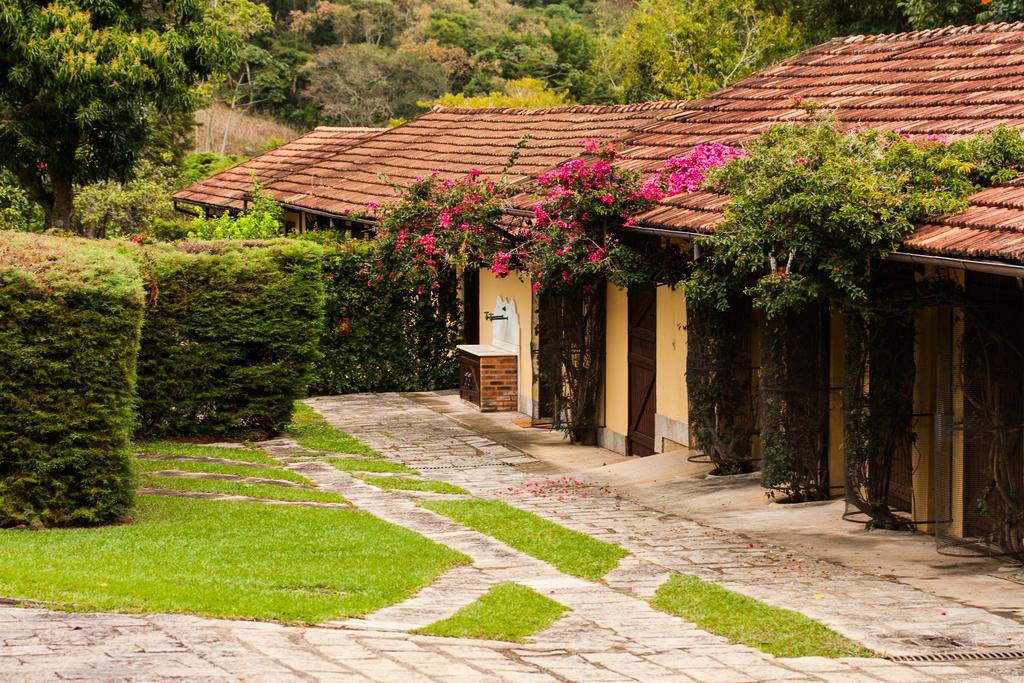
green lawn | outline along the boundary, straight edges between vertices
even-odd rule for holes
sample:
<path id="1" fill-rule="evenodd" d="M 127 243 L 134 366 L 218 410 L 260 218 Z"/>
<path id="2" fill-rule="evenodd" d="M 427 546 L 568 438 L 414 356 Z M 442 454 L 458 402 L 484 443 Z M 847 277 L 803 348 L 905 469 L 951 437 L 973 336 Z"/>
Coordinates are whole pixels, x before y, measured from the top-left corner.
<path id="1" fill-rule="evenodd" d="M 0 530 L 0 596 L 41 601 L 69 609 L 138 612 L 180 612 L 219 617 L 263 619 L 310 623 L 365 614 L 405 599 L 455 565 L 469 561 L 464 556 L 411 531 L 358 511 L 148 496 L 140 496 L 131 525 L 40 531 Z"/>
<path id="2" fill-rule="evenodd" d="M 235 475 L 243 477 L 254 477 L 287 481 L 307 485 L 314 485 L 311 481 L 302 475 L 288 470 L 244 465 L 229 465 L 199 461 L 177 460 L 136 460 L 138 469 L 143 472 L 150 472 L 162 470 L 177 470 L 187 472 L 202 472 Z"/>
<path id="3" fill-rule="evenodd" d="M 219 447 L 200 444 L 191 444 L 162 440 L 138 441 L 132 446 L 135 453 L 146 455 L 160 455 L 182 457 L 203 457 L 216 458 L 263 464 L 278 464 L 271 458 L 262 450 L 250 447 L 242 448 L 235 448 Z"/>
<path id="4" fill-rule="evenodd" d="M 329 425 L 325 419 L 304 403 L 296 402 L 292 421 L 285 430 L 304 448 L 315 451 L 323 451 L 361 455 L 371 457 L 380 457 L 380 454 L 359 440 Z"/>
<path id="5" fill-rule="evenodd" d="M 571 530 L 500 501 L 482 500 L 431 500 L 420 502 L 423 506 L 497 539 L 527 554 L 550 563 L 563 572 L 587 579 L 597 580 L 617 565 L 620 559 L 630 554 L 621 547 L 601 541 L 585 534 Z"/>
<path id="6" fill-rule="evenodd" d="M 470 495 L 468 491 L 458 486 L 442 481 L 406 478 L 400 477 L 372 476 L 361 474 L 354 475 L 369 484 L 380 488 L 416 491 L 431 492 L 443 494 Z"/>
<path id="7" fill-rule="evenodd" d="M 140 486 L 184 492 L 202 492 L 244 496 L 284 501 L 345 502 L 344 498 L 332 491 L 284 487 L 265 484 L 210 479 L 143 475 L 140 482 Z"/>
<path id="8" fill-rule="evenodd" d="M 401 473 L 414 474 L 419 473 L 401 463 L 397 463 L 383 460 L 366 460 L 354 458 L 329 458 L 325 460 L 340 471 L 351 472 Z"/>
<path id="9" fill-rule="evenodd" d="M 710 632 L 778 657 L 871 657 L 874 653 L 799 612 L 774 607 L 693 576 L 675 575 L 659 588 L 652 602 L 655 607 L 683 618 Z"/>
<path id="10" fill-rule="evenodd" d="M 490 591 L 473 603 L 459 610 L 449 618 L 434 623 L 415 632 L 427 635 L 498 640 L 519 642 L 550 627 L 568 608 L 522 585 L 509 582 L 496 585 Z"/>

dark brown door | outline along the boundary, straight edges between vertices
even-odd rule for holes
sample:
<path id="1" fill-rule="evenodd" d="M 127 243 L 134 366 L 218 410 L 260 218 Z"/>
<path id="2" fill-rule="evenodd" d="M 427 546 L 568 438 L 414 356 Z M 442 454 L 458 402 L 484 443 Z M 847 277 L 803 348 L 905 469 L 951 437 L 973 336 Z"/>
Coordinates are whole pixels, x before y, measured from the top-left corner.
<path id="1" fill-rule="evenodd" d="M 633 286 L 628 291 L 628 363 L 629 387 L 629 424 L 627 447 L 630 455 L 647 456 L 655 453 L 656 367 L 656 290 L 654 286 Z"/>
<path id="2" fill-rule="evenodd" d="M 463 304 L 464 326 L 464 344 L 478 344 L 480 336 L 479 318 L 480 314 L 480 291 L 479 270 L 468 266 L 463 272 Z"/>

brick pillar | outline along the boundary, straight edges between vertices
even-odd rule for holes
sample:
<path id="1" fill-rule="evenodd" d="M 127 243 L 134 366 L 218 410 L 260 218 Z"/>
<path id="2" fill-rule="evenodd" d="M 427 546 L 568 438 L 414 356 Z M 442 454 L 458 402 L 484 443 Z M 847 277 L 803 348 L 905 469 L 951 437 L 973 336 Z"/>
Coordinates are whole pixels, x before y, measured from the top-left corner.
<path id="1" fill-rule="evenodd" d="M 482 412 L 515 411 L 518 405 L 517 388 L 518 358 L 514 356 L 485 356 L 480 358 L 480 408 Z"/>

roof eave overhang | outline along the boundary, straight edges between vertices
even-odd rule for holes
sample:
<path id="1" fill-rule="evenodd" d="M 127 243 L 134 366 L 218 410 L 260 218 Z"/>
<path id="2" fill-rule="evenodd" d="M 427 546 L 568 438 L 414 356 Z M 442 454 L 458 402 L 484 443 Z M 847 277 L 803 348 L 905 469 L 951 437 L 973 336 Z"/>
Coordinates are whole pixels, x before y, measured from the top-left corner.
<path id="1" fill-rule="evenodd" d="M 938 255 L 904 251 L 898 251 L 885 255 L 885 260 L 923 265 L 930 265 L 968 271 L 978 272 L 1017 278 L 1024 278 L 1024 264 L 1015 264 L 1009 262 Z"/>
<path id="2" fill-rule="evenodd" d="M 1024 279 L 1024 264 L 1018 264 L 1002 261 L 930 254 L 900 250 L 884 256 L 885 260 L 923 265 L 930 265 L 968 271 L 992 274 Z M 632 232 L 685 239 L 697 239 L 710 236 L 705 233 L 639 225 L 628 228 Z"/>
<path id="3" fill-rule="evenodd" d="M 298 205 L 283 202 L 279 202 L 280 206 L 286 210 L 295 212 L 312 214 L 341 221 L 346 221 L 371 226 L 375 225 L 378 221 L 374 218 L 358 217 L 357 216 L 341 214 L 334 212 L 312 209 Z"/>
<path id="4" fill-rule="evenodd" d="M 173 207 L 176 211 L 190 215 L 195 216 L 194 212 L 181 207 L 186 206 L 220 211 L 237 212 L 243 210 L 235 207 L 231 207 L 204 202 L 196 200 L 172 198 Z"/>

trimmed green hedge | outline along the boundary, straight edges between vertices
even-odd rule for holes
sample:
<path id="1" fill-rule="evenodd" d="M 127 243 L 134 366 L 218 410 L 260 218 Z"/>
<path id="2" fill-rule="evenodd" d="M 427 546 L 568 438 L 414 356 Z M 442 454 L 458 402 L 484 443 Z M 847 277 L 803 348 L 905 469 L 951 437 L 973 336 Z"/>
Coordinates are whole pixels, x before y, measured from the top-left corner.
<path id="1" fill-rule="evenodd" d="M 312 366 L 319 356 L 317 347 L 323 324 L 322 249 L 314 243 L 290 240 L 198 242 L 140 247 L 137 251 L 149 295 L 139 361 L 139 389 L 141 429 L 150 435 L 221 435 L 231 433 L 274 434 L 290 421 L 294 401 L 304 395 Z"/>
<path id="2" fill-rule="evenodd" d="M 420 391 L 454 387 L 457 383 L 457 364 L 454 352 L 462 337 L 458 282 L 454 269 L 442 273 L 436 288 L 406 279 L 369 284 L 367 270 L 373 256 L 371 242 L 347 241 L 324 253 L 324 283 L 327 293 L 325 324 L 320 342 L 323 358 L 317 364 L 310 389 L 313 394 L 338 394 L 369 391 Z"/>
<path id="3" fill-rule="evenodd" d="M 136 358 L 143 312 L 143 288 L 137 267 L 131 260 L 113 250 L 87 241 L 0 231 L 0 525 L 59 526 L 108 522 L 127 514 L 133 501 L 134 481 L 128 449 L 136 374 Z"/>

